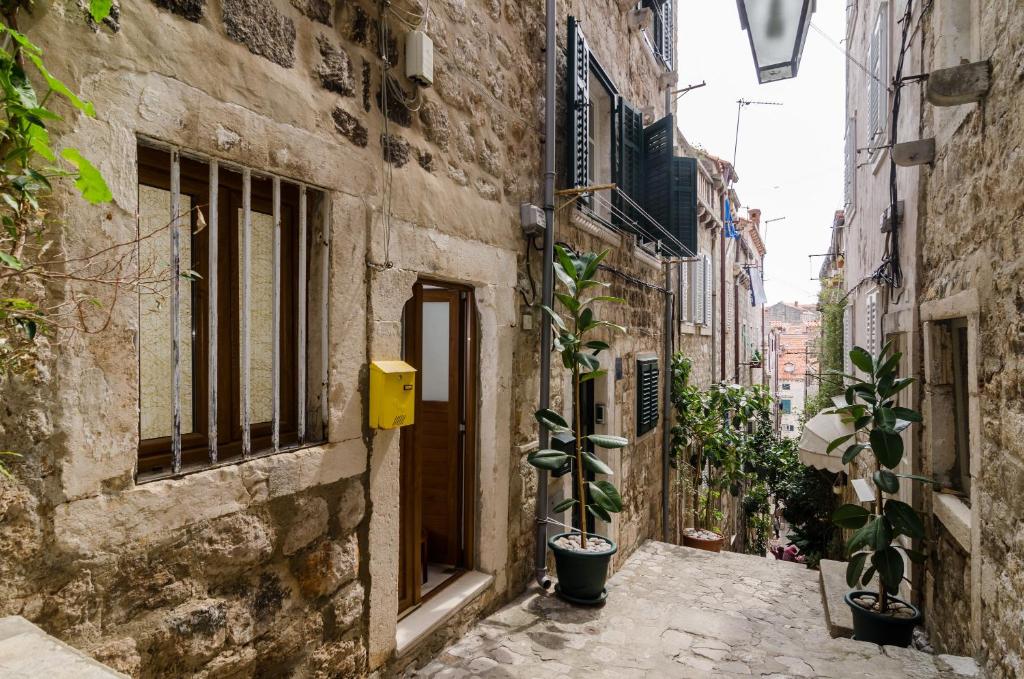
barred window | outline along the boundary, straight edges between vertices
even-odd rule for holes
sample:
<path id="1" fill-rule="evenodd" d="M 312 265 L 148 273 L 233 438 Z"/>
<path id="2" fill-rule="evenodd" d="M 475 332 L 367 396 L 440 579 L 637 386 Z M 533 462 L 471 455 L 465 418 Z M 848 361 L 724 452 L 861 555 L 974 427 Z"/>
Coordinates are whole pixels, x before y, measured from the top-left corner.
<path id="1" fill-rule="evenodd" d="M 174 474 L 322 441 L 326 438 L 327 195 L 318 189 L 171 148 L 147 144 L 138 146 L 138 192 L 139 266 L 142 279 L 139 296 L 139 477 Z"/>

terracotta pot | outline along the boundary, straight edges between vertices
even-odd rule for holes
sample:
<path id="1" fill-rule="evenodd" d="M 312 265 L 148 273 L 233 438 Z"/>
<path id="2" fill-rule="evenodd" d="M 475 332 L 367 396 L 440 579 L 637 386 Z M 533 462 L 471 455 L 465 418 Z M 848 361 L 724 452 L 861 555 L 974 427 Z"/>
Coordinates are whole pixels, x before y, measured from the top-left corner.
<path id="1" fill-rule="evenodd" d="M 716 538 L 712 539 L 707 539 L 688 535 L 684 533 L 683 540 L 684 546 L 711 552 L 720 552 L 724 541 L 724 537 L 720 535 Z"/>

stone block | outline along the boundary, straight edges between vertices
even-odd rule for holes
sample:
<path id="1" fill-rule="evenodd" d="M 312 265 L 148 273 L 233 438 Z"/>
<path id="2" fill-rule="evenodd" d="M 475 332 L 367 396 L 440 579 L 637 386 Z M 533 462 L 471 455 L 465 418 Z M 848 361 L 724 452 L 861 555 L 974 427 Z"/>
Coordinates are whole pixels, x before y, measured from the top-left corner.
<path id="1" fill-rule="evenodd" d="M 368 143 L 368 132 L 366 127 L 354 116 L 340 106 L 336 106 L 333 110 L 331 115 L 336 128 L 340 133 L 355 145 L 359 147 L 366 147 Z"/>
<path id="2" fill-rule="evenodd" d="M 853 637 L 853 632 L 852 612 L 843 598 L 850 589 L 846 582 L 846 563 L 824 559 L 819 564 L 819 578 L 825 623 L 831 637 Z"/>
<path id="3" fill-rule="evenodd" d="M 363 614 L 365 594 L 362 584 L 358 582 L 353 582 L 332 597 L 331 606 L 336 630 L 345 630 L 356 624 Z"/>
<path id="4" fill-rule="evenodd" d="M 168 10 L 190 21 L 198 23 L 202 18 L 205 10 L 206 0 L 153 0 L 154 4 L 158 7 Z"/>
<path id="5" fill-rule="evenodd" d="M 291 18 L 284 16 L 275 6 L 271 0 L 224 0 L 223 9 L 223 20 L 227 36 L 244 45 L 253 53 L 286 68 L 292 67 L 294 63 L 294 49 L 296 34 L 294 23 Z"/>
<path id="6" fill-rule="evenodd" d="M 347 540 L 340 542 L 326 540 L 295 558 L 292 569 L 303 595 L 309 598 L 314 598 L 330 594 L 346 583 L 355 579 L 358 574 L 359 553 L 357 537 L 351 535 Z"/>
<path id="7" fill-rule="evenodd" d="M 987 94 L 991 86 L 992 65 L 987 61 L 980 61 L 932 71 L 929 75 L 926 87 L 926 98 L 933 106 L 953 106 L 977 102 Z"/>
<path id="8" fill-rule="evenodd" d="M 125 679 L 128 675 L 121 674 L 101 664 L 79 651 L 49 635 L 20 616 L 0 617 L 0 676 L 13 678 L 50 677 L 57 679 L 64 677 L 79 679 Z"/>
<path id="9" fill-rule="evenodd" d="M 411 148 L 409 142 L 402 138 L 396 135 L 381 135 L 381 142 L 384 159 L 396 167 L 401 167 L 409 162 Z"/>
<path id="10" fill-rule="evenodd" d="M 321 61 L 314 69 L 314 73 L 324 88 L 346 96 L 353 96 L 355 92 L 355 78 L 352 60 L 345 50 L 335 45 L 329 40 L 322 36 L 318 36 L 317 41 Z"/>
<path id="11" fill-rule="evenodd" d="M 273 532 L 259 517 L 249 514 L 237 513 L 210 522 L 206 528 L 192 539 L 197 559 L 206 568 L 221 568 L 238 569 L 257 564 L 269 557 L 273 550 Z"/>
<path id="12" fill-rule="evenodd" d="M 328 520 L 328 507 L 326 501 L 322 498 L 314 496 L 298 497 L 292 507 L 293 512 L 290 518 L 290 526 L 282 542 L 282 552 L 286 555 L 291 555 L 298 551 L 326 532 Z"/>
<path id="13" fill-rule="evenodd" d="M 333 0 L 291 0 L 291 4 L 304 15 L 313 20 L 328 26 L 333 26 L 333 17 L 334 5 Z"/>

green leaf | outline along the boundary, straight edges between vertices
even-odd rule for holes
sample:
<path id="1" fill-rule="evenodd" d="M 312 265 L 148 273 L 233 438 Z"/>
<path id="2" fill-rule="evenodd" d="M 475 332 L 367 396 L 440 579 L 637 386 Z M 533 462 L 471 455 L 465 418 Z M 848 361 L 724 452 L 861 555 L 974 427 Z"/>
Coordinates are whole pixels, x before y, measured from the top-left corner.
<path id="1" fill-rule="evenodd" d="M 585 347 L 594 350 L 595 355 L 600 351 L 609 349 L 610 345 L 606 342 L 599 340 L 589 340 L 584 345 Z"/>
<path id="2" fill-rule="evenodd" d="M 629 443 L 627 439 L 622 437 L 612 435 L 600 434 L 589 434 L 586 438 L 596 446 L 607 449 L 616 449 L 626 447 Z"/>
<path id="3" fill-rule="evenodd" d="M 570 256 L 564 247 L 560 245 L 555 245 L 554 250 L 557 261 L 555 266 L 561 266 L 563 271 L 570 279 L 574 283 L 580 279 L 576 259 Z M 575 291 L 575 284 L 573 288 Z"/>
<path id="4" fill-rule="evenodd" d="M 584 466 L 590 471 L 598 474 L 609 475 L 613 475 L 613 470 L 604 462 L 591 453 L 584 451 L 583 456 Z"/>
<path id="5" fill-rule="evenodd" d="M 572 296 L 564 293 L 555 292 L 554 295 L 569 311 L 574 313 L 579 309 L 580 305 L 579 301 Z"/>
<path id="6" fill-rule="evenodd" d="M 863 576 L 861 581 L 861 585 L 866 587 L 871 581 L 873 577 L 876 572 L 875 566 L 870 566 L 865 572 Z"/>
<path id="7" fill-rule="evenodd" d="M 625 299 L 618 297 L 612 296 L 600 295 L 587 299 L 583 304 L 589 304 L 595 302 L 605 302 L 619 304 L 625 304 Z"/>
<path id="8" fill-rule="evenodd" d="M 535 412 L 535 419 L 549 430 L 555 432 L 570 432 L 572 431 L 564 418 L 558 413 L 550 409 L 542 409 Z"/>
<path id="9" fill-rule="evenodd" d="M 621 512 L 623 507 L 621 497 L 618 491 L 612 483 L 606 480 L 601 480 L 596 482 L 588 482 L 588 486 L 592 500 L 598 505 L 610 513 L 616 513 Z"/>
<path id="10" fill-rule="evenodd" d="M 546 313 L 557 328 L 564 333 L 568 331 L 564 321 L 560 315 L 552 309 L 545 305 L 541 305 L 542 310 Z"/>
<path id="11" fill-rule="evenodd" d="M 927 559 L 926 554 L 922 552 L 905 548 L 903 548 L 903 551 L 912 562 L 919 564 L 924 563 Z"/>
<path id="12" fill-rule="evenodd" d="M 914 410 L 907 408 L 897 407 L 893 409 L 894 414 L 897 419 L 909 422 L 922 422 L 923 419 L 921 414 Z"/>
<path id="13" fill-rule="evenodd" d="M 586 369 L 586 371 L 593 371 L 599 369 L 600 364 L 597 358 L 592 354 L 584 352 L 575 352 L 574 359 L 577 364 Z"/>
<path id="14" fill-rule="evenodd" d="M 1 263 L 8 268 L 19 271 L 23 270 L 23 264 L 20 259 L 9 253 L 0 250 L 0 263 Z"/>
<path id="15" fill-rule="evenodd" d="M 569 509 L 579 502 L 574 498 L 567 498 L 555 506 L 552 511 L 556 513 L 560 513 L 565 511 Z"/>
<path id="16" fill-rule="evenodd" d="M 65 148 L 60 155 L 66 160 L 77 167 L 78 173 L 75 184 L 84 199 L 93 204 L 105 203 L 112 200 L 112 193 L 98 170 L 74 148 Z"/>
<path id="17" fill-rule="evenodd" d="M 113 4 L 112 0 L 90 0 L 89 5 L 89 9 L 90 15 L 93 21 L 98 24 L 102 22 L 110 13 Z"/>
<path id="18" fill-rule="evenodd" d="M 602 507 L 594 503 L 588 503 L 586 506 L 587 511 L 594 516 L 608 523 L 612 521 L 610 514 Z"/>
<path id="19" fill-rule="evenodd" d="M 580 315 L 577 330 L 579 334 L 581 334 L 593 327 L 594 321 L 594 315 L 593 310 L 589 308 L 585 308 Z"/>
<path id="20" fill-rule="evenodd" d="M 911 474 L 907 474 L 897 473 L 896 475 L 899 477 L 924 482 L 931 484 L 936 488 L 940 487 L 941 484 L 933 478 L 928 477 L 920 475 Z"/>
<path id="21" fill-rule="evenodd" d="M 601 262 L 606 258 L 609 253 L 608 249 L 596 254 L 591 253 L 586 259 L 581 279 L 591 279 L 596 273 Z"/>
<path id="22" fill-rule="evenodd" d="M 855 444 L 848 447 L 844 453 L 842 460 L 843 464 L 850 464 L 863 450 L 868 447 L 864 444 Z"/>
<path id="23" fill-rule="evenodd" d="M 873 371 L 873 360 L 869 352 L 859 346 L 855 346 L 849 353 L 849 356 L 853 364 L 859 369 L 866 373 L 871 374 Z"/>
<path id="24" fill-rule="evenodd" d="M 863 416 L 856 418 L 853 424 L 856 430 L 860 430 L 866 427 L 870 424 L 872 420 L 872 416 L 868 415 L 863 415 Z"/>
<path id="25" fill-rule="evenodd" d="M 826 453 L 829 454 L 840 446 L 847 441 L 855 436 L 855 434 L 848 434 L 835 439 L 833 439 L 827 448 Z"/>
<path id="26" fill-rule="evenodd" d="M 869 438 L 872 450 L 875 456 L 882 465 L 890 469 L 896 468 L 902 459 L 903 455 L 903 441 L 899 434 L 897 434 L 879 429 L 873 429 L 870 433 Z"/>
<path id="27" fill-rule="evenodd" d="M 890 546 L 874 553 L 871 558 L 872 565 L 876 568 L 882 582 L 888 591 L 898 591 L 904 572 L 904 561 L 898 550 Z"/>
<path id="28" fill-rule="evenodd" d="M 65 97 L 74 107 L 90 117 L 95 117 L 95 109 L 92 103 L 82 100 L 75 94 L 63 83 L 52 75 L 47 69 L 38 54 L 29 53 L 27 56 L 32 61 L 36 68 L 45 79 L 50 89 Z"/>
<path id="29" fill-rule="evenodd" d="M 555 471 L 563 467 L 569 457 L 566 453 L 556 450 L 546 449 L 536 451 L 528 455 L 527 459 L 528 463 L 537 468 Z"/>
<path id="30" fill-rule="evenodd" d="M 848 551 L 852 552 L 863 547 L 876 551 L 887 548 L 892 539 L 892 531 L 888 521 L 883 517 L 879 517 L 872 515 L 870 520 L 862 527 L 856 531 L 847 544 Z"/>
<path id="31" fill-rule="evenodd" d="M 892 373 L 896 369 L 903 353 L 897 352 L 884 361 L 882 364 L 877 367 L 874 373 L 877 377 Z"/>
<path id="32" fill-rule="evenodd" d="M 875 484 L 879 489 L 886 493 L 898 493 L 900 485 L 898 477 L 890 471 L 883 469 L 875 472 L 872 477 Z"/>
<path id="33" fill-rule="evenodd" d="M 607 370 L 603 369 L 597 370 L 592 370 L 588 372 L 584 373 L 580 376 L 580 382 L 583 383 L 595 379 L 602 377 L 607 374 Z"/>
<path id="34" fill-rule="evenodd" d="M 917 513 L 909 504 L 893 499 L 889 499 L 885 502 L 884 515 L 891 523 L 898 534 L 906 535 L 912 538 L 924 538 L 925 534 L 923 523 Z"/>
<path id="35" fill-rule="evenodd" d="M 852 504 L 845 504 L 840 507 L 833 513 L 832 520 L 834 523 L 844 528 L 854 529 L 863 527 L 871 514 L 864 508 L 858 505 Z"/>
<path id="36" fill-rule="evenodd" d="M 869 553 L 865 552 L 859 552 L 851 557 L 847 567 L 846 576 L 847 585 L 852 588 L 856 586 L 859 579 L 863 571 Z"/>
<path id="37" fill-rule="evenodd" d="M 896 421 L 896 417 L 892 408 L 880 407 L 875 409 L 874 414 L 874 423 L 876 427 L 888 431 L 892 431 Z"/>
<path id="38" fill-rule="evenodd" d="M 569 292 L 570 295 L 574 296 L 578 293 L 575 280 L 568 274 L 562 265 L 556 262 L 553 266 L 554 272 L 557 277 Z"/>
<path id="39" fill-rule="evenodd" d="M 856 401 L 856 392 L 853 387 L 854 386 L 849 386 L 845 391 L 845 400 L 848 405 L 853 405 Z"/>

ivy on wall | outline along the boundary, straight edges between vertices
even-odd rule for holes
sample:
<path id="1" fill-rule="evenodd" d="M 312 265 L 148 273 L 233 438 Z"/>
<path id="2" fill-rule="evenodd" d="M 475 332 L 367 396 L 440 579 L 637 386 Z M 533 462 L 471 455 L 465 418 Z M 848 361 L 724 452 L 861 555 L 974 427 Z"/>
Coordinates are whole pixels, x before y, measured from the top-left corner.
<path id="1" fill-rule="evenodd" d="M 62 119 L 55 109 L 68 105 L 79 114 L 95 118 L 95 108 L 52 74 L 44 62 L 42 50 L 17 29 L 19 12 L 32 10 L 32 0 L 5 0 L 0 2 L 2 47 L 0 57 L 0 213 L 0 386 L 13 376 L 32 372 L 41 340 L 62 325 L 86 322 L 82 307 L 101 305 L 93 295 L 67 301 L 66 285 L 73 280 L 103 282 L 89 266 L 97 261 L 93 258 L 64 259 L 58 252 L 58 226 L 46 205 L 58 182 L 70 182 L 85 201 L 95 205 L 111 201 L 112 195 L 101 174 L 81 150 L 71 147 L 57 148 L 50 139 L 49 126 Z M 112 0 L 90 0 L 87 17 L 99 25 L 112 10 Z M 0 451 L 0 473 L 10 475 L 3 461 L 19 455 L 12 451 Z"/>

